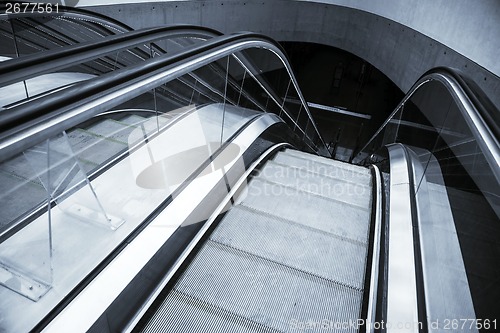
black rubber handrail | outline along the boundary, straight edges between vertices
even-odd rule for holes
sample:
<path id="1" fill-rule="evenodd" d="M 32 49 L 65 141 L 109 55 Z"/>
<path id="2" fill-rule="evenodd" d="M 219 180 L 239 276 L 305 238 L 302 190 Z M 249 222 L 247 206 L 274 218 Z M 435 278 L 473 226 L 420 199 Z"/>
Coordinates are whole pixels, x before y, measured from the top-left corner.
<path id="1" fill-rule="evenodd" d="M 459 70 L 447 67 L 437 67 L 426 72 L 421 78 L 425 77 L 427 75 L 435 73 L 440 73 L 451 76 L 457 81 L 468 97 L 497 140 L 500 138 L 500 112 L 476 83 L 466 77 L 466 75 L 462 74 Z"/>
<path id="2" fill-rule="evenodd" d="M 237 33 L 213 38 L 203 43 L 188 47 L 175 54 L 150 59 L 133 66 L 111 72 L 91 80 L 84 81 L 66 89 L 64 91 L 43 97 L 12 108 L 7 112 L 0 113 L 0 157 L 4 159 L 19 153 L 33 145 L 49 138 L 68 128 L 75 126 L 84 121 L 89 119 L 104 110 L 102 106 L 94 108 L 88 112 L 80 112 L 69 117 L 68 112 L 80 108 L 84 108 L 90 103 L 102 97 L 106 97 L 120 90 L 142 82 L 167 70 L 169 66 L 188 61 L 195 61 L 207 53 L 217 51 L 240 42 L 265 43 L 273 46 L 284 55 L 284 51 L 279 44 L 269 37 L 254 33 Z M 12 145 L 9 140 L 19 137 L 24 137 L 16 145 Z M 310 119 L 322 143 L 324 142 L 312 119 Z M 44 128 L 32 134 L 34 126 L 39 126 Z M 288 59 L 284 58 L 283 61 L 289 65 Z M 30 133 L 29 138 L 26 133 Z"/>
<path id="3" fill-rule="evenodd" d="M 111 35 L 94 42 L 87 42 L 71 45 L 60 49 L 56 49 L 45 51 L 40 54 L 37 53 L 14 59 L 8 61 L 0 62 L 0 87 L 19 82 L 43 74 L 95 59 L 111 52 L 122 50 L 138 44 L 147 43 L 172 36 L 173 37 L 187 36 L 207 39 L 222 35 L 221 33 L 212 29 L 195 26 L 186 25 L 184 26 L 171 26 L 156 28 L 148 28 L 116 35 Z M 0 127 L 2 127 L 3 121 L 0 116 Z"/>
<path id="4" fill-rule="evenodd" d="M 94 96 L 102 96 L 105 91 L 112 90 L 125 82 L 129 82 L 139 77 L 180 61 L 187 58 L 231 42 L 233 40 L 238 40 L 241 35 L 227 35 L 220 38 L 211 40 L 207 43 L 200 45 L 195 45 L 175 54 L 151 59 L 146 62 L 112 72 L 101 76 L 97 78 L 76 84 L 72 87 L 65 89 L 64 94 L 55 94 L 46 96 L 41 98 L 10 109 L 6 112 L 0 112 L 0 141 L 5 138 L 6 130 L 9 135 L 17 131 L 25 125 L 32 126 L 34 120 L 40 117 L 47 119 L 65 111 L 55 111 L 65 106 L 70 106 L 74 107 L 85 104 L 84 99 Z"/>
<path id="5" fill-rule="evenodd" d="M 474 109 L 475 114 L 483 121 L 480 126 L 490 133 L 494 140 L 498 143 L 500 135 L 500 113 L 496 106 L 492 103 L 482 90 L 475 83 L 461 75 L 459 71 L 455 69 L 446 67 L 438 67 L 430 70 L 425 73 L 418 79 L 388 118 L 362 148 L 357 151 L 354 156 L 359 157 L 360 154 L 367 149 L 370 145 L 382 132 L 392 118 L 420 87 L 421 85 L 431 81 L 436 80 L 435 76 L 441 76 L 454 81 L 460 88 L 464 95 L 469 101 Z M 361 159 L 356 163 L 362 163 L 367 159 Z M 482 137 L 478 139 L 484 141 Z M 478 124 L 473 125 L 478 127 Z"/>

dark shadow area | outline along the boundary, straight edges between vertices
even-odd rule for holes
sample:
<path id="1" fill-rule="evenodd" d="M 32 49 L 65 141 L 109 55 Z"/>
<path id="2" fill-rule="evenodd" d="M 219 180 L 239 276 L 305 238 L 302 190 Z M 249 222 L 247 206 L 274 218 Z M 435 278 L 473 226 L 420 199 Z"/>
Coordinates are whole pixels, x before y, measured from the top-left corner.
<path id="1" fill-rule="evenodd" d="M 334 152 L 337 159 L 347 160 L 351 158 L 352 151 L 366 143 L 403 98 L 404 94 L 394 83 L 372 65 L 360 58 L 348 52 L 332 47 L 314 43 L 292 42 L 281 42 L 288 55 L 300 87 L 307 102 L 318 104 L 309 107 L 325 140 L 330 146 L 330 151 Z"/>

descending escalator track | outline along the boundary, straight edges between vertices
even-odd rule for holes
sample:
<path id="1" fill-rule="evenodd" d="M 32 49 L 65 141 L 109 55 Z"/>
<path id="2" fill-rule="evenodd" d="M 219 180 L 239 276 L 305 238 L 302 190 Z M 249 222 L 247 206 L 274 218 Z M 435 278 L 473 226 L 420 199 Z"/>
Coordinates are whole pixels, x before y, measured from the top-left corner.
<path id="1" fill-rule="evenodd" d="M 288 149 L 279 153 L 265 164 L 248 184 L 247 194 L 223 218 L 170 290 L 158 303 L 137 330 L 141 332 L 255 332 L 289 332 L 300 331 L 308 325 L 338 325 L 360 321 L 368 253 L 368 240 L 371 212 L 371 176 L 368 169 L 326 159 Z M 357 333 L 358 327 L 344 330 Z"/>

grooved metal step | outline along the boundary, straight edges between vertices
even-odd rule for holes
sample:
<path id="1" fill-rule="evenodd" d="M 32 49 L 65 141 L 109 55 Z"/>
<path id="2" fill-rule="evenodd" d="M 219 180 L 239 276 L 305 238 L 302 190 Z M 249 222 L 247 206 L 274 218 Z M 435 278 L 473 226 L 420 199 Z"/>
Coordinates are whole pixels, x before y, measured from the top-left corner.
<path id="1" fill-rule="evenodd" d="M 317 155 L 302 152 L 297 150 L 291 149 L 286 149 L 279 154 L 289 155 L 300 158 L 310 161 L 328 165 L 334 168 L 339 168 L 345 170 L 347 170 L 361 174 L 363 174 L 370 179 L 370 172 L 368 168 L 359 166 L 336 160 L 332 159 L 328 159 Z"/>
<path id="2" fill-rule="evenodd" d="M 128 145 L 129 141 L 129 136 L 131 132 L 135 129 L 135 127 L 121 123 L 112 119 L 104 119 L 104 120 L 91 125 L 86 130 L 91 133 L 106 138 L 108 138 L 123 144 L 124 145 Z"/>
<path id="3" fill-rule="evenodd" d="M 283 265 L 278 264 L 226 246 L 208 241 L 173 289 L 216 307 L 225 309 L 235 314 L 252 320 L 280 331 L 292 331 L 294 321 L 300 322 L 330 320 L 334 322 L 346 322 L 351 318 L 357 318 L 361 310 L 361 304 L 362 292 L 339 284 L 304 273 Z M 184 316 L 180 312 L 178 316 Z"/>
<path id="4" fill-rule="evenodd" d="M 287 150 L 276 155 L 273 161 L 283 165 L 287 165 L 305 169 L 324 176 L 341 180 L 345 182 L 349 182 L 353 184 L 365 186 L 370 186 L 371 176 L 368 170 L 364 168 L 347 164 L 342 162 L 321 158 L 314 155 L 303 153 L 303 156 L 298 156 L 298 153 L 292 150 Z M 314 159 L 307 159 L 311 156 L 314 156 Z"/>
<path id="5" fill-rule="evenodd" d="M 194 333 L 217 332 L 228 332 L 249 333 L 253 332 L 272 333 L 278 333 L 278 331 L 247 318 L 236 315 L 226 310 L 216 307 L 180 292 L 173 290 L 161 306 L 159 311 L 155 315 L 143 331 L 152 333 L 163 332 L 190 332 Z M 178 317 L 179 314 L 183 314 L 181 320 L 164 320 L 165 318 Z"/>
<path id="6" fill-rule="evenodd" d="M 304 162 L 323 168 L 325 173 L 336 172 L 338 162 L 308 161 L 308 153 L 299 157 L 281 152 L 274 158 L 276 162 L 283 155 L 290 164 L 285 166 L 268 160 L 258 175 L 250 181 L 240 204 L 229 210 L 190 263 L 157 309 L 152 309 L 152 315 L 142 332 L 168 331 L 173 332 L 302 332 L 307 324 L 308 330 L 318 332 L 324 330 L 324 325 L 335 331 L 333 325 L 357 320 L 361 314 L 370 219 L 371 193 L 370 175 L 366 169 L 350 171 L 362 176 L 355 178 L 363 182 L 364 191 L 358 195 L 348 196 L 338 193 L 311 190 L 315 185 L 343 183 L 344 188 L 353 184 L 304 168 Z M 356 326 L 349 326 L 341 332 L 356 332 Z M 307 174 L 303 177 L 294 172 L 299 169 Z"/>
<path id="7" fill-rule="evenodd" d="M 73 151 L 79 158 L 99 166 L 111 157 L 121 151 L 127 148 L 127 145 L 120 142 L 108 139 L 82 129 L 77 129 L 67 133 L 72 147 Z"/>
<path id="8" fill-rule="evenodd" d="M 22 181 L 28 181 L 36 183 L 42 188 L 42 184 L 38 178 L 30 162 L 29 163 L 25 156 L 21 154 L 4 162 L 0 164 L 0 169 L 2 173 L 7 174 Z M 39 164 L 47 166 L 46 156 L 45 154 L 45 159 L 44 163 Z M 42 171 L 43 169 L 39 170 Z"/>
<path id="9" fill-rule="evenodd" d="M 273 161 L 268 161 L 265 168 L 259 173 L 259 177 L 275 183 L 296 188 L 302 191 L 315 194 L 341 202 L 368 210 L 370 209 L 370 201 L 366 199 L 366 194 L 371 190 L 370 186 L 343 181 L 342 179 L 326 177 L 322 175 L 303 168 L 299 168 L 292 166 L 283 165 Z"/>
<path id="10" fill-rule="evenodd" d="M 293 187 L 289 187 L 269 182 L 256 176 L 248 186 L 248 195 L 242 203 L 243 205 L 248 206 L 267 213 L 276 215 L 289 220 L 331 233 L 355 241 L 363 243 L 367 243 L 368 228 L 370 216 L 370 211 L 340 202 L 331 200 L 311 193 L 301 191 Z M 365 195 L 370 196 L 372 191 L 366 191 Z"/>
<path id="11" fill-rule="evenodd" d="M 47 199 L 47 193 L 41 184 L 32 181 L 19 179 L 11 175 L 0 171 L 0 200 L 2 204 L 2 208 L 0 212 L 0 233 L 5 228 L 7 228 L 11 222 L 38 205 Z"/>
<path id="12" fill-rule="evenodd" d="M 137 126 L 144 122 L 147 118 L 142 117 L 137 115 L 131 114 L 132 115 L 128 115 L 122 118 L 117 122 L 119 122 L 123 124 L 133 126 Z"/>
<path id="13" fill-rule="evenodd" d="M 211 236 L 211 240 L 260 256 L 329 280 L 333 282 L 359 290 L 363 290 L 363 277 L 367 251 L 365 244 L 355 242 L 294 223 L 281 218 L 247 209 L 242 206 L 236 206 L 228 213 L 224 221 Z"/>

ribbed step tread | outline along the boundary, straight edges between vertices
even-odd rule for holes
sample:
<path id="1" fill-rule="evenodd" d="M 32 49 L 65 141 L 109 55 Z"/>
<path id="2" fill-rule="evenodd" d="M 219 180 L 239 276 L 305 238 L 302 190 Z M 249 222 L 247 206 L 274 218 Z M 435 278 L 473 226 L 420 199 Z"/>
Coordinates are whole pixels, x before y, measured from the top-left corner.
<path id="1" fill-rule="evenodd" d="M 288 155 L 294 156 L 300 158 L 311 161 L 328 165 L 334 168 L 340 168 L 346 170 L 363 174 L 370 176 L 370 172 L 368 168 L 351 164 L 345 162 L 339 161 L 333 159 L 327 158 L 313 154 L 307 153 L 292 149 L 286 149 L 281 153 Z"/>
<path id="2" fill-rule="evenodd" d="M 330 320 L 334 322 L 345 322 L 359 318 L 362 296 L 362 292 L 321 279 L 246 253 L 215 243 L 208 241 L 180 278 L 174 288 L 177 291 L 240 316 L 281 331 L 291 331 L 291 324 L 293 320 L 300 322 Z M 178 312 L 173 320 L 180 321 L 190 320 L 185 313 Z"/>
<path id="3" fill-rule="evenodd" d="M 104 120 L 93 124 L 86 129 L 87 131 L 104 138 L 108 138 L 120 142 L 126 146 L 129 142 L 129 136 L 131 132 L 136 128 L 111 119 L 106 119 Z"/>
<path id="4" fill-rule="evenodd" d="M 137 126 L 146 121 L 148 118 L 143 117 L 133 114 L 129 115 L 128 115 L 120 119 L 119 122 L 124 124 L 133 126 Z"/>
<path id="5" fill-rule="evenodd" d="M 201 333 L 210 332 L 247 333 L 260 332 L 279 333 L 277 331 L 243 317 L 235 315 L 226 310 L 218 308 L 185 294 L 172 290 L 168 298 L 165 299 L 159 310 L 141 331 L 145 333 L 172 332 Z M 176 321 L 171 319 L 176 317 Z"/>
<path id="6" fill-rule="evenodd" d="M 363 290 L 364 272 L 367 251 L 366 246 L 337 238 L 322 232 L 315 232 L 309 228 L 305 228 L 300 225 L 288 222 L 285 220 L 258 213 L 240 206 L 236 206 L 228 212 L 224 220 L 209 238 L 215 241 L 245 251 L 324 278 L 359 290 Z"/>
<path id="7" fill-rule="evenodd" d="M 371 182 L 371 177 L 369 170 L 354 166 L 344 163 L 319 157 L 317 157 L 329 162 L 328 164 L 314 160 L 308 160 L 308 156 L 315 156 L 308 154 L 301 157 L 294 154 L 287 153 L 287 151 L 278 153 L 273 160 L 279 164 L 302 168 L 327 177 L 338 179 L 348 182 L 365 186 L 369 186 Z M 339 167 L 329 164 L 333 162 L 340 165 Z M 349 168 L 344 167 L 349 165 Z"/>
<path id="8" fill-rule="evenodd" d="M 19 179 L 21 181 L 30 181 L 37 184 L 42 188 L 42 184 L 34 170 L 33 167 L 41 166 L 39 167 L 43 169 L 38 170 L 38 174 L 39 173 L 46 169 L 47 163 L 47 154 L 40 154 L 40 158 L 32 159 L 30 163 L 24 155 L 19 155 L 4 162 L 0 164 L 0 172 L 7 174 Z M 38 160 L 40 160 L 38 164 Z M 33 162 L 33 166 L 31 164 Z"/>
<path id="9" fill-rule="evenodd" d="M 8 226 L 14 220 L 19 217 L 47 199 L 47 192 L 40 184 L 33 182 L 20 180 L 12 175 L 6 174 L 4 172 L 0 172 L 0 200 L 1 204 L 0 217 L 0 231 Z"/>
<path id="10" fill-rule="evenodd" d="M 291 187 L 288 187 L 265 181 L 257 177 L 250 182 L 248 188 L 248 194 L 242 204 L 270 214 L 274 215 L 314 228 L 321 230 L 363 243 L 367 243 L 370 217 L 370 212 L 364 209 L 343 203 L 330 200 L 317 195 L 306 193 Z M 370 200 L 369 192 L 367 200 Z"/>
<path id="11" fill-rule="evenodd" d="M 41 187 L 43 187 L 41 178 L 47 183 L 47 168 L 48 162 L 47 148 L 46 144 L 41 144 L 31 149 L 26 150 L 24 154 L 15 157 L 0 164 L 0 171 L 13 177 L 19 179 L 19 182 L 29 182 L 38 184 Z M 50 141 L 50 161 L 51 165 L 50 170 L 52 186 L 56 186 L 57 181 L 61 176 L 66 174 L 74 165 L 76 160 L 70 156 L 70 150 L 63 136 Z M 85 161 L 80 160 L 80 164 L 84 169 L 93 166 Z"/>
<path id="12" fill-rule="evenodd" d="M 306 192 L 317 194 L 321 196 L 359 207 L 365 209 L 370 209 L 370 203 L 371 187 L 366 185 L 356 184 L 350 182 L 346 182 L 341 179 L 327 177 L 317 173 L 311 172 L 306 169 L 287 166 L 269 160 L 258 176 L 265 179 L 282 185 L 291 186 Z"/>
<path id="13" fill-rule="evenodd" d="M 346 323 L 357 320 L 361 314 L 370 216 L 371 194 L 371 176 L 367 170 L 342 169 L 355 176 L 347 182 L 321 174 L 338 172 L 339 166 L 315 161 L 311 162 L 291 154 L 279 153 L 290 166 L 269 162 L 263 167 L 259 175 L 251 180 L 243 193 L 240 204 L 228 211 L 222 220 L 181 275 L 147 325 L 145 332 L 163 331 L 180 332 L 265 332 L 271 330 L 283 332 L 302 332 L 306 323 Z M 341 183 L 348 188 L 362 181 L 363 193 L 350 197 L 342 194 L 314 191 L 311 187 Z M 297 170 L 292 168 L 300 168 L 308 174 L 304 177 L 293 175 Z M 355 328 L 351 326 L 341 332 L 356 332 Z M 358 200 L 347 203 L 345 197 Z M 317 325 L 313 331 L 322 331 Z"/>
<path id="14" fill-rule="evenodd" d="M 73 152 L 80 158 L 96 165 L 100 165 L 113 156 L 126 149 L 127 149 L 127 145 L 120 142 L 104 138 L 82 129 L 77 129 L 68 133 L 68 137 L 72 147 Z"/>

